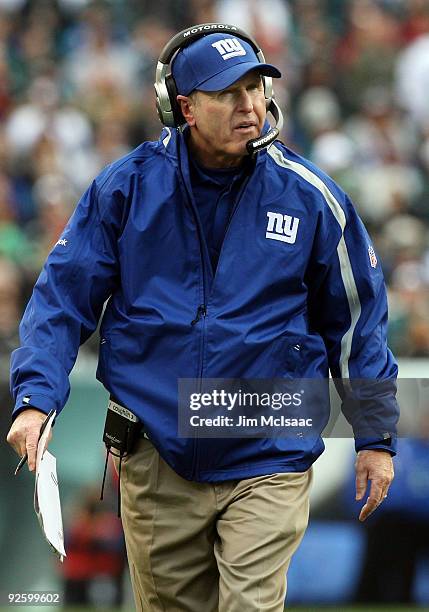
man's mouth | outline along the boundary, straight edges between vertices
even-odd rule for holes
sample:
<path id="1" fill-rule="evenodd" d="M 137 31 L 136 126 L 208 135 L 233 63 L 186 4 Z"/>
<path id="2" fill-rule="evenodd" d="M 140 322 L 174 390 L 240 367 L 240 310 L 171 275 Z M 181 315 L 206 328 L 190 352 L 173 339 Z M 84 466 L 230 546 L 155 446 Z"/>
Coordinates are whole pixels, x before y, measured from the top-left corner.
<path id="1" fill-rule="evenodd" d="M 255 130 L 256 128 L 256 123 L 254 122 L 241 122 L 241 123 L 237 125 L 234 129 L 236 131 L 243 133 L 251 132 Z"/>

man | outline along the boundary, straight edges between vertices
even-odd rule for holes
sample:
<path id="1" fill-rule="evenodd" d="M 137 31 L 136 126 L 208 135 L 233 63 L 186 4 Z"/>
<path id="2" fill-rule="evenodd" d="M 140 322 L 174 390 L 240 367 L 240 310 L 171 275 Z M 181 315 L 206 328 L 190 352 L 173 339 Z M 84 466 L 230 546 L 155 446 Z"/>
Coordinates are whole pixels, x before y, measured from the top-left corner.
<path id="1" fill-rule="evenodd" d="M 145 143 L 101 173 L 85 193 L 63 235 L 48 258 L 21 324 L 22 346 L 12 356 L 12 384 L 16 401 L 15 418 L 8 439 L 21 456 L 27 450 L 30 469 L 34 469 L 36 441 L 44 414 L 52 408 L 61 410 L 69 394 L 68 377 L 80 344 L 93 332 L 107 299 L 102 322 L 98 376 L 117 403 L 142 419 L 145 433 L 134 452 L 124 460 L 122 470 L 122 516 L 137 609 L 149 611 L 282 611 L 286 589 L 286 570 L 307 526 L 311 465 L 324 449 L 320 436 L 202 438 L 178 437 L 178 380 L 185 378 L 294 378 L 327 380 L 329 367 L 334 377 L 394 380 L 397 367 L 385 343 L 386 303 L 383 278 L 369 239 L 347 196 L 323 173 L 278 142 L 250 157 L 248 144 L 270 129 L 266 121 L 268 78 L 281 76 L 277 69 L 261 60 L 249 39 L 232 26 L 207 24 L 183 32 L 194 37 L 179 46 L 171 67 L 176 92 L 170 100 L 186 129 L 164 130 L 158 143 Z M 357 401 L 345 379 L 339 386 L 347 413 L 356 427 L 356 499 L 363 499 L 369 479 L 372 487 L 359 519 L 364 520 L 386 496 L 393 474 L 392 465 L 397 407 L 392 386 L 375 400 L 381 430 L 370 435 L 359 425 L 373 399 L 361 402 L 357 420 L 350 407 Z M 164 84 L 158 80 L 157 95 Z"/>

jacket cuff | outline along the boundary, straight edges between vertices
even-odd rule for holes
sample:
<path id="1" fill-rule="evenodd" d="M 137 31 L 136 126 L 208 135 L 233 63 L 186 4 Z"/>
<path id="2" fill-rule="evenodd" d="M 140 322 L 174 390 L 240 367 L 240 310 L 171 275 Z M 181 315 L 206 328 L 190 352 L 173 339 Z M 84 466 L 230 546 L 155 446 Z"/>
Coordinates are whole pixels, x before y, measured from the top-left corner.
<path id="1" fill-rule="evenodd" d="M 381 450 L 389 452 L 392 457 L 396 455 L 397 449 L 397 441 L 396 434 L 392 434 L 386 433 L 382 437 L 372 438 L 367 437 L 365 438 L 355 438 L 355 448 L 356 452 L 363 450 Z"/>
<path id="2" fill-rule="evenodd" d="M 47 415 L 51 410 L 58 410 L 58 409 L 54 401 L 50 398 L 46 396 L 38 394 L 28 394 L 22 393 L 18 395 L 16 402 L 15 407 L 12 413 L 12 421 L 22 412 L 27 409 L 31 409 L 31 408 L 39 410 Z"/>

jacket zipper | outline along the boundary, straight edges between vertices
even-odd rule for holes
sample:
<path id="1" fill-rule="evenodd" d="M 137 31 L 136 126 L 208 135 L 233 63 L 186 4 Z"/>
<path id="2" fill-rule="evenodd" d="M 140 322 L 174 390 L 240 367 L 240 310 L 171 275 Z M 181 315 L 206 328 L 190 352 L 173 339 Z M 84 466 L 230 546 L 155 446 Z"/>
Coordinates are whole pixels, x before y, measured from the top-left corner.
<path id="1" fill-rule="evenodd" d="M 205 259 L 203 245 L 204 239 L 201 226 L 192 202 L 192 197 L 188 190 L 180 166 L 179 169 L 179 175 L 188 200 L 188 204 L 194 218 L 200 244 L 200 251 L 203 279 L 203 298 L 204 302 L 211 296 L 206 294 L 206 282 Z M 200 345 L 199 382 L 199 391 L 201 394 L 202 388 L 202 380 L 204 365 L 204 356 L 206 328 L 207 305 L 203 303 L 198 306 L 195 318 L 190 322 L 193 327 L 202 319 L 202 325 Z M 245 178 L 239 192 L 236 203 L 226 229 L 223 242 L 224 243 L 233 217 L 240 203 L 241 199 L 250 177 L 250 172 Z M 194 478 L 198 470 L 198 438 L 193 438 L 194 443 L 192 465 L 192 473 Z M 208 293 L 212 294 L 217 274 L 217 269 L 213 275 L 211 287 Z M 217 267 L 218 269 L 221 254 L 223 249 L 221 248 Z"/>
<path id="2" fill-rule="evenodd" d="M 204 364 L 205 338 L 206 330 L 206 324 L 207 308 L 206 304 L 200 304 L 197 309 L 196 315 L 190 325 L 195 326 L 202 319 L 202 325 L 200 347 L 199 382 L 198 391 L 201 395 L 202 391 L 202 383 Z M 210 296 L 213 291 L 224 243 L 233 217 L 240 203 L 246 186 L 251 175 L 248 175 L 243 182 L 241 187 L 233 210 L 226 229 L 218 261 L 216 270 L 214 273 L 210 290 Z M 198 470 L 199 440 L 197 436 L 194 440 L 193 457 L 192 461 L 193 471 L 193 477 L 197 474 Z M 199 231 L 199 236 L 201 242 L 201 235 Z"/>
<path id="3" fill-rule="evenodd" d="M 201 318 L 206 316 L 207 312 L 206 306 L 203 304 L 201 305 L 199 305 L 197 311 L 195 319 L 192 322 L 191 320 L 191 325 L 193 326 L 197 324 L 200 320 Z"/>
<path id="4" fill-rule="evenodd" d="M 202 391 L 202 381 L 204 365 L 205 338 L 206 328 L 207 307 L 205 303 L 198 306 L 195 318 L 191 323 L 193 327 L 202 319 L 202 325 L 200 347 L 199 382 L 198 391 L 201 395 Z M 214 273 L 210 290 L 210 294 L 212 293 L 216 278 L 224 243 L 233 217 L 240 203 L 246 186 L 250 177 L 250 173 L 245 179 L 241 187 L 233 210 L 226 229 L 218 261 L 216 270 Z M 193 471 L 193 477 L 197 474 L 198 470 L 199 440 L 197 436 L 194 440 L 193 457 L 192 461 Z M 200 241 L 202 240 L 201 233 L 202 232 L 198 231 Z M 203 254 L 203 249 L 201 249 L 202 260 L 204 259 Z"/>
<path id="5" fill-rule="evenodd" d="M 202 279 L 202 298 L 205 303 L 206 300 L 206 279 L 205 260 L 203 244 L 204 239 L 200 222 L 192 202 L 192 197 L 187 188 L 186 183 L 182 174 L 181 168 L 179 168 L 179 175 L 181 183 L 187 197 L 187 203 L 193 217 L 197 231 L 199 242 L 201 263 Z M 191 322 L 191 326 L 195 327 L 201 319 L 203 323 L 200 340 L 200 355 L 198 367 L 199 391 L 201 394 L 202 384 L 202 379 L 204 358 L 205 324 L 205 320 L 207 313 L 207 308 L 204 302 L 198 306 L 195 317 Z M 192 438 L 193 445 L 192 462 L 191 470 L 193 478 L 197 474 L 198 451 L 198 438 Z"/>
<path id="6" fill-rule="evenodd" d="M 206 324 L 207 308 L 205 304 L 198 305 L 198 307 L 195 319 L 191 323 L 192 327 L 201 321 L 202 326 L 201 330 L 200 345 L 200 352 L 198 389 L 198 393 L 202 394 L 202 382 L 204 358 Z M 198 470 L 198 457 L 199 453 L 198 444 L 198 436 L 194 440 L 192 465 L 193 471 L 193 475 L 195 476 Z"/>
<path id="7" fill-rule="evenodd" d="M 244 179 L 237 196 L 236 201 L 229 219 L 225 232 L 218 258 L 216 269 L 213 277 L 211 286 L 210 291 L 209 301 L 210 301 L 210 297 L 214 290 L 216 280 L 220 264 L 222 253 L 231 224 L 232 220 L 235 215 L 238 208 L 241 203 L 244 192 L 250 179 L 252 173 L 250 171 Z"/>

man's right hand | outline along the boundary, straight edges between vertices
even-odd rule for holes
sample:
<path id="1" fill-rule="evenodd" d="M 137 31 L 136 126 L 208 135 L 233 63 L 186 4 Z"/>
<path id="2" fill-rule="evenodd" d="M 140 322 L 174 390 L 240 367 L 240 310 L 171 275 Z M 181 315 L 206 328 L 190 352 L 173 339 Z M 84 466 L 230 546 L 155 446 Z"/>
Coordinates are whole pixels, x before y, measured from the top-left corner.
<path id="1" fill-rule="evenodd" d="M 7 436 L 7 441 L 22 458 L 27 452 L 28 458 L 28 467 L 30 471 L 34 471 L 36 466 L 36 455 L 41 426 L 46 418 L 46 414 L 34 408 L 28 408 L 19 414 L 14 421 Z"/>

